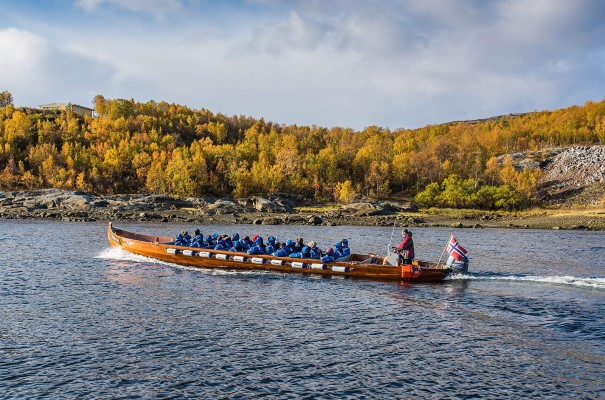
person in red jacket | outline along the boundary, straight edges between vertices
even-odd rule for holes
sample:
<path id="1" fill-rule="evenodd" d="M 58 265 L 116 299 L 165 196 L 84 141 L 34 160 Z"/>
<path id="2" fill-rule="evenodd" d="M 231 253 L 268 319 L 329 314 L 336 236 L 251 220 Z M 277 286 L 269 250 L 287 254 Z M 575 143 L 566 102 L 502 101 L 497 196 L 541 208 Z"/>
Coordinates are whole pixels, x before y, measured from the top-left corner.
<path id="1" fill-rule="evenodd" d="M 412 232 L 411 232 L 406 229 L 405 228 L 402 232 L 403 241 L 397 246 L 396 250 L 399 254 L 399 261 L 400 265 L 403 264 L 411 264 L 411 262 L 415 256 L 414 252 L 414 248 L 412 236 Z"/>

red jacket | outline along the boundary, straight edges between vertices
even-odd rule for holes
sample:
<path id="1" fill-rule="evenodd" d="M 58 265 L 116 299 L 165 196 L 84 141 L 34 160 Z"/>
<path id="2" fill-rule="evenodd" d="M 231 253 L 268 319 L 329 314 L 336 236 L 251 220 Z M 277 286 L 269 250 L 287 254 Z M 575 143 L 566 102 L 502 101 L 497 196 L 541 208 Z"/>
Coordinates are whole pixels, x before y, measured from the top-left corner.
<path id="1" fill-rule="evenodd" d="M 406 250 L 408 250 L 408 259 L 414 259 L 414 250 L 413 241 L 411 237 L 410 236 L 406 236 L 403 240 L 397 247 L 397 251 Z"/>

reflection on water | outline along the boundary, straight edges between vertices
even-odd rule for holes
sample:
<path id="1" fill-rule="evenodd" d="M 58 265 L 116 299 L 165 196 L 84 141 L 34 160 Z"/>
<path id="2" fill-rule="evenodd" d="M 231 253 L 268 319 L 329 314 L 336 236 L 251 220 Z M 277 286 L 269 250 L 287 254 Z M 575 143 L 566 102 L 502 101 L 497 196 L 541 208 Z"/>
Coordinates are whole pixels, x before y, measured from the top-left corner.
<path id="1" fill-rule="evenodd" d="M 439 284 L 401 284 L 264 272 L 184 268 L 108 248 L 103 224 L 0 221 L 3 236 L 0 260 L 0 392 L 5 398 L 232 397 L 433 398 L 600 398 L 605 391 L 602 378 L 605 355 L 603 233 L 477 230 L 455 231 L 460 243 L 471 252 L 471 273 Z M 358 252 L 379 251 L 390 238 L 391 228 L 250 226 L 204 226 L 205 233 L 275 234 L 282 239 L 301 236 L 327 246 L 346 236 Z M 437 260 L 451 231 L 418 227 L 414 232 L 417 252 L 421 258 Z M 124 229 L 164 235 L 195 227 L 124 223 Z M 43 251 L 22 250 L 33 238 L 46 244 Z"/>

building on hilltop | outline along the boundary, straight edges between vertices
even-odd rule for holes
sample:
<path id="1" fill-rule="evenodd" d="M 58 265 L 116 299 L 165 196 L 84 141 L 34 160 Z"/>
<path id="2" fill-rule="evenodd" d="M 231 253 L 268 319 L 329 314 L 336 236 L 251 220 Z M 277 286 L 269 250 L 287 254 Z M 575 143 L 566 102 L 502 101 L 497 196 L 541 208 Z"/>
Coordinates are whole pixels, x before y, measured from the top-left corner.
<path id="1" fill-rule="evenodd" d="M 41 105 L 38 107 L 43 110 L 59 110 L 61 111 L 70 110 L 74 112 L 83 116 L 87 116 L 94 117 L 94 110 L 90 108 L 70 103 L 53 103 L 49 104 Z"/>

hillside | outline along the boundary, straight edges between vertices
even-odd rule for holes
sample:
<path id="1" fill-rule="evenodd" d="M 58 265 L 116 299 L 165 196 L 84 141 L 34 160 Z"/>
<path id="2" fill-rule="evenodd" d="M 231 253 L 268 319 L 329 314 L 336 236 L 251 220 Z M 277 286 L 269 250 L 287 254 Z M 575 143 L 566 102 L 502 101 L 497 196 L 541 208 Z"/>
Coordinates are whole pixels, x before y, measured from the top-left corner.
<path id="1" fill-rule="evenodd" d="M 597 204 L 602 192 L 602 170 L 590 168 L 602 162 L 602 145 L 605 140 L 605 100 L 559 110 L 527 113 L 393 131 L 373 125 L 360 131 L 339 127 L 281 125 L 244 116 L 228 116 L 175 104 L 104 98 L 95 96 L 96 118 L 84 117 L 70 111 L 54 112 L 32 109 L 17 109 L 10 105 L 0 108 L 0 190 L 17 191 L 51 188 L 94 193 L 98 195 L 157 194 L 188 198 L 215 197 L 288 196 L 307 203 L 348 203 L 360 200 L 415 200 L 421 207 L 470 208 L 489 210 L 520 210 L 540 205 Z"/>
<path id="2" fill-rule="evenodd" d="M 604 202 L 605 186 L 605 146 L 598 145 L 594 146 L 577 146 L 565 148 L 553 148 L 530 152 L 518 152 L 508 155 L 503 155 L 498 158 L 501 163 L 505 157 L 510 156 L 516 169 L 521 170 L 528 168 L 533 170 L 540 168 L 543 172 L 543 176 L 539 183 L 539 200 L 543 205 L 556 206 L 599 206 Z"/>

